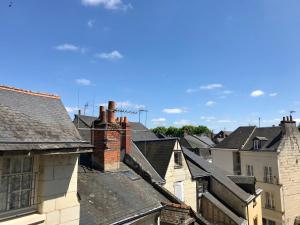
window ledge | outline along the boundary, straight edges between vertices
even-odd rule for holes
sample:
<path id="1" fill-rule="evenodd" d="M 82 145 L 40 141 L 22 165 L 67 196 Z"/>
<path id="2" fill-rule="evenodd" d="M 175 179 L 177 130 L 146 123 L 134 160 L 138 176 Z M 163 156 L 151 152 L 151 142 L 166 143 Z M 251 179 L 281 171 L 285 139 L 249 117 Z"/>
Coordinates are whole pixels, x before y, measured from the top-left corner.
<path id="1" fill-rule="evenodd" d="M 24 225 L 37 224 L 42 223 L 44 222 L 46 218 L 45 214 L 41 214 L 35 213 L 36 214 L 32 214 L 15 218 L 13 218 L 3 221 L 0 222 L 0 225 L 20 225 L 20 224 Z"/>

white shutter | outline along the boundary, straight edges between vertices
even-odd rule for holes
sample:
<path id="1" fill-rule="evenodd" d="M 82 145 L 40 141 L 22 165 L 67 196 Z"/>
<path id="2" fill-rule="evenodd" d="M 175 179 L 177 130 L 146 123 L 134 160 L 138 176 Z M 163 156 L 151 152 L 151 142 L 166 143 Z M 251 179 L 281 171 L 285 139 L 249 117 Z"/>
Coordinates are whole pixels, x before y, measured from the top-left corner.
<path id="1" fill-rule="evenodd" d="M 175 182 L 174 185 L 174 192 L 175 196 L 181 200 L 182 201 L 184 201 L 184 194 L 183 181 L 178 181 L 180 182 Z"/>

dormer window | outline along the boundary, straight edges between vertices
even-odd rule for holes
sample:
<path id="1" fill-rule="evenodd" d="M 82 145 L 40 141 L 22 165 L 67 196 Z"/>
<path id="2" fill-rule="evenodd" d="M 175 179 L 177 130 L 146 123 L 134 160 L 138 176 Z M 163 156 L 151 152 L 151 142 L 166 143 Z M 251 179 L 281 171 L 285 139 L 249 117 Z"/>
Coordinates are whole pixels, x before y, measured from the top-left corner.
<path id="1" fill-rule="evenodd" d="M 253 143 L 253 148 L 254 150 L 258 150 L 262 148 L 263 144 L 267 141 L 269 140 L 265 137 L 258 137 L 258 136 L 254 138 Z"/>
<path id="2" fill-rule="evenodd" d="M 253 143 L 253 149 L 255 150 L 259 150 L 261 147 L 261 141 L 259 140 L 254 140 Z"/>

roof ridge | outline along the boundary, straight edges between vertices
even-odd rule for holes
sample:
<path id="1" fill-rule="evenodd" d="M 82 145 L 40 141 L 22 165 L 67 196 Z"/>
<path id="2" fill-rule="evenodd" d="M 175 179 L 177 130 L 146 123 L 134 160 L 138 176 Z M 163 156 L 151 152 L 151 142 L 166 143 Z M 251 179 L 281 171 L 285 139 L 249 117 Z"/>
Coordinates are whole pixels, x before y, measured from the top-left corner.
<path id="1" fill-rule="evenodd" d="M 240 148 L 240 150 L 244 149 L 244 148 L 250 139 L 251 137 L 254 133 L 254 132 L 257 128 L 255 125 L 252 131 L 246 140 L 242 145 Z"/>
<path id="2" fill-rule="evenodd" d="M 0 85 L 0 90 L 4 90 L 17 92 L 19 93 L 26 94 L 34 96 L 46 97 L 56 99 L 60 99 L 60 96 L 52 94 L 47 93 L 35 92 L 28 90 L 18 88 L 14 87 L 7 86 L 3 85 Z"/>

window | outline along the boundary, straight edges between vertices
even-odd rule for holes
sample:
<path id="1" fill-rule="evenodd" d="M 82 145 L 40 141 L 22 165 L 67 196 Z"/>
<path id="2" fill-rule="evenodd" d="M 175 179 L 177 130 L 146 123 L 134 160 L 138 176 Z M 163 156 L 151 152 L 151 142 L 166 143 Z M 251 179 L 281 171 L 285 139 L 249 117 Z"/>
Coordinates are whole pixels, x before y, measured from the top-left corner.
<path id="1" fill-rule="evenodd" d="M 272 192 L 265 192 L 265 208 L 274 209 L 275 209 L 275 201 L 274 196 Z"/>
<path id="2" fill-rule="evenodd" d="M 182 166 L 182 155 L 181 151 L 176 151 L 175 150 L 174 155 L 175 168 L 181 168 Z"/>
<path id="3" fill-rule="evenodd" d="M 253 169 L 253 165 L 246 165 L 246 170 L 247 176 L 254 176 Z"/>
<path id="4" fill-rule="evenodd" d="M 13 210 L 27 208 L 33 205 L 34 193 L 34 189 L 33 164 L 33 157 L 25 157 L 15 156 L 13 157 L 4 157 L 0 158 L 0 213 L 7 212 Z"/>
<path id="5" fill-rule="evenodd" d="M 264 182 L 267 183 L 273 183 L 272 168 L 272 167 L 267 166 L 265 167 L 264 168 Z"/>
<path id="6" fill-rule="evenodd" d="M 253 149 L 255 150 L 259 150 L 261 147 L 261 141 L 259 140 L 254 140 L 253 143 Z"/>
<path id="7" fill-rule="evenodd" d="M 184 188 L 183 190 L 184 185 L 183 181 L 178 181 L 180 182 L 175 182 L 174 185 L 174 193 L 176 197 L 182 201 L 184 201 Z"/>
<path id="8" fill-rule="evenodd" d="M 276 222 L 274 221 L 263 218 L 263 225 L 276 225 Z"/>
<path id="9" fill-rule="evenodd" d="M 197 181 L 197 185 L 198 195 L 199 197 L 199 194 L 206 192 L 208 189 L 208 181 L 204 179 L 200 179 Z"/>
<path id="10" fill-rule="evenodd" d="M 255 219 L 254 217 L 253 223 L 254 225 L 258 225 L 258 221 L 257 216 Z"/>

